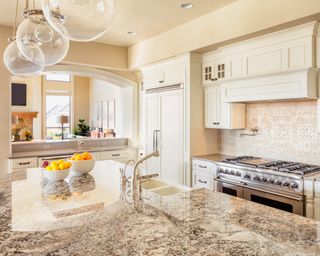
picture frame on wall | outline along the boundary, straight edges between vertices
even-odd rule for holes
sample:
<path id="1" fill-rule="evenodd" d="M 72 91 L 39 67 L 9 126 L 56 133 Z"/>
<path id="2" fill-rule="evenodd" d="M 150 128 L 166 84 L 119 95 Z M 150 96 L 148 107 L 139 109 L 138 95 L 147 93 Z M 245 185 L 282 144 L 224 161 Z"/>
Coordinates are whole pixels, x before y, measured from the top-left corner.
<path id="1" fill-rule="evenodd" d="M 108 103 L 108 129 L 115 129 L 115 100 L 109 100 Z"/>
<path id="2" fill-rule="evenodd" d="M 103 128 L 103 102 L 99 101 L 100 102 L 96 102 L 96 114 L 97 112 L 96 119 L 96 126 L 99 128 Z"/>
<path id="3" fill-rule="evenodd" d="M 108 129 L 115 129 L 116 120 L 115 119 L 115 100 L 109 100 L 105 101 L 99 102 L 100 104 L 98 107 L 99 110 L 100 108 L 100 112 L 98 111 L 96 112 L 101 114 L 101 118 L 100 116 L 99 119 L 97 114 L 97 123 L 101 124 L 101 128 L 103 128 L 103 130 Z"/>

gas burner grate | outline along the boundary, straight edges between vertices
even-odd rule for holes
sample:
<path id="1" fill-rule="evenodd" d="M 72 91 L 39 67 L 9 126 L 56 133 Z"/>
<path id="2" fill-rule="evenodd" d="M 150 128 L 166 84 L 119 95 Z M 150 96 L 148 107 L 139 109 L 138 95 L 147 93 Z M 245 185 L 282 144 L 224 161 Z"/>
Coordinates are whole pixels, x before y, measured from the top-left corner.
<path id="1" fill-rule="evenodd" d="M 257 157 L 249 156 L 237 156 L 239 157 L 230 158 L 226 158 L 228 159 L 224 160 L 224 162 L 238 163 L 238 162 L 246 160 L 250 160 L 257 159 Z"/>

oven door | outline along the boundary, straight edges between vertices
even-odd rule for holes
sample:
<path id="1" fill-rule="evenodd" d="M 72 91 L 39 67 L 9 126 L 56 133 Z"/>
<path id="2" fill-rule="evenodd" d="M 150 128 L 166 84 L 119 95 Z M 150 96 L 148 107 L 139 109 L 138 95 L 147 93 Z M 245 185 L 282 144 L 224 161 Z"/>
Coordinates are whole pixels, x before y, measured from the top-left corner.
<path id="1" fill-rule="evenodd" d="M 220 192 L 230 195 L 238 197 L 243 198 L 243 187 L 237 184 L 230 182 L 232 181 L 227 181 L 219 179 L 217 179 L 217 191 Z"/>
<path id="2" fill-rule="evenodd" d="M 244 198 L 251 201 L 265 205 L 282 210 L 304 216 L 304 205 L 303 198 L 299 199 L 300 198 L 292 198 L 279 195 L 272 194 L 264 191 L 252 189 L 250 188 L 244 188 Z"/>

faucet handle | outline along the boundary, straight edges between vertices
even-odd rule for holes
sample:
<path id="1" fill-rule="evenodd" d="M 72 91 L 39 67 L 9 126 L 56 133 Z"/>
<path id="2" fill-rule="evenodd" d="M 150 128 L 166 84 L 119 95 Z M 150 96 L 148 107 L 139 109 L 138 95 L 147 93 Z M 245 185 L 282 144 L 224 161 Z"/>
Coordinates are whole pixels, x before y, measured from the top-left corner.
<path id="1" fill-rule="evenodd" d="M 137 177 L 138 181 L 143 181 L 153 178 L 160 176 L 158 175 L 160 174 L 156 173 L 155 174 L 143 175 Z"/>

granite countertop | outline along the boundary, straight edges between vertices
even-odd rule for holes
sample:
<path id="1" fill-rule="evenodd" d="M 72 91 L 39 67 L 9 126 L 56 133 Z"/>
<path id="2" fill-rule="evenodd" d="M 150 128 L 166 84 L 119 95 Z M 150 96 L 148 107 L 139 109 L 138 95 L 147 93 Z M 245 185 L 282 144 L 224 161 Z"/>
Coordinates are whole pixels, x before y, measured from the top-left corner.
<path id="1" fill-rule="evenodd" d="M 233 158 L 234 156 L 219 154 L 208 154 L 208 155 L 192 156 L 193 159 L 196 159 L 209 161 L 213 162 L 217 163 L 215 162 L 220 162 L 226 160 L 228 158 Z"/>
<path id="2" fill-rule="evenodd" d="M 121 187 L 119 169 L 123 164 L 111 161 L 99 161 L 91 173 L 81 177 L 70 176 L 63 182 L 53 184 L 44 179 L 39 169 L 30 169 L 25 173 L 19 172 L 0 180 L 0 255 L 7 255 L 133 255 L 193 255 L 232 255 L 237 256 L 246 255 L 302 255 L 320 255 L 320 223 L 313 220 L 217 192 L 201 189 L 168 196 L 162 196 L 146 190 L 143 191 L 142 200 L 132 204 L 129 188 Z"/>

